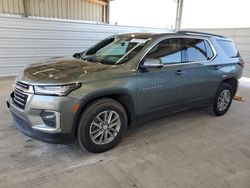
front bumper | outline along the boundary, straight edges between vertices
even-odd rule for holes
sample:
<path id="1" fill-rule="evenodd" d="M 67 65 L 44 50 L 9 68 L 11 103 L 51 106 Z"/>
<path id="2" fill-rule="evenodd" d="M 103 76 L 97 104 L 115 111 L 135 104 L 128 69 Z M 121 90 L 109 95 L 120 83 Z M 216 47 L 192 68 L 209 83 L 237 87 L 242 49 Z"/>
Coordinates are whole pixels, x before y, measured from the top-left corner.
<path id="1" fill-rule="evenodd" d="M 14 122 L 18 130 L 19 130 L 24 134 L 32 138 L 42 141 L 50 143 L 72 143 L 74 140 L 74 135 L 73 123 L 75 115 L 73 111 L 74 106 L 75 106 L 79 100 L 68 97 L 48 96 L 29 94 L 27 102 L 24 109 L 21 108 L 14 104 L 12 95 L 6 99 L 7 104 L 12 114 Z M 59 122 L 60 122 L 56 128 L 52 129 L 48 128 L 45 124 L 41 117 L 41 112 L 47 110 L 54 111 L 60 113 L 60 117 Z"/>
<path id="2" fill-rule="evenodd" d="M 31 125 L 27 122 L 18 116 L 16 114 L 12 113 L 13 119 L 17 129 L 27 136 L 44 142 L 51 143 L 58 143 L 64 144 L 73 142 L 72 134 L 54 133 L 46 133 L 32 128 L 32 125 Z"/>

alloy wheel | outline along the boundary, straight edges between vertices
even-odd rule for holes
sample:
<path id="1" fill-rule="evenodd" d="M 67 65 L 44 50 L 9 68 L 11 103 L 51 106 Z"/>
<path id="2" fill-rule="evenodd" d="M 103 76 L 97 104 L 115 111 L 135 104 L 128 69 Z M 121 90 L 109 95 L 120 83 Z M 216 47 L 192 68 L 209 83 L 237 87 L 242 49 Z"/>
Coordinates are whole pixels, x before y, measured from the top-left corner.
<path id="1" fill-rule="evenodd" d="M 110 110 L 106 110 L 98 114 L 93 120 L 90 126 L 89 132 L 91 140 L 96 144 L 99 145 L 107 144 L 114 140 L 120 130 L 121 126 L 121 120 L 119 114 L 114 111 Z"/>
<path id="2" fill-rule="evenodd" d="M 223 89 L 219 96 L 217 102 L 217 106 L 219 111 L 224 111 L 228 106 L 230 102 L 231 96 L 231 92 L 227 89 L 224 90 Z"/>

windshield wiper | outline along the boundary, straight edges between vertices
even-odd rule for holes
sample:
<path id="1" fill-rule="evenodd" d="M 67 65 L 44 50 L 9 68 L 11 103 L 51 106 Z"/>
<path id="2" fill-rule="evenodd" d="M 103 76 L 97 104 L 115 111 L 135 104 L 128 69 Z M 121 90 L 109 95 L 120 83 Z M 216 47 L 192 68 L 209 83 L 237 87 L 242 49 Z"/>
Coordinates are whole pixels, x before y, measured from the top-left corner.
<path id="1" fill-rule="evenodd" d="M 82 60 L 93 63 L 103 64 L 103 62 L 95 59 L 94 57 L 84 57 L 86 58 L 81 58 Z"/>
<path id="2" fill-rule="evenodd" d="M 81 57 L 82 60 L 90 62 L 94 62 L 94 58 L 92 57 Z"/>

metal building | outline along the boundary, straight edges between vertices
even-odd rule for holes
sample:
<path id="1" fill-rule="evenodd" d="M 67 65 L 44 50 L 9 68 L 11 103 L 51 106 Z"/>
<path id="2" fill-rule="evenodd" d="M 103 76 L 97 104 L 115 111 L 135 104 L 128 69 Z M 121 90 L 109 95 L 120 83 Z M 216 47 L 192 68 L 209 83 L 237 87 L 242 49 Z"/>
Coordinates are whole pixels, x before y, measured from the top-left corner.
<path id="1" fill-rule="evenodd" d="M 110 14 L 108 10 L 109 6 L 109 0 L 0 0 L 0 14 L 18 15 L 26 17 L 36 17 L 55 18 L 64 19 L 79 20 L 99 22 L 108 23 L 109 19 L 108 15 Z"/>
<path id="2" fill-rule="evenodd" d="M 166 30 L 138 27 L 129 27 L 113 25 L 108 25 L 109 21 L 109 0 L 0 0 L 0 76 L 15 75 L 26 64 L 34 63 L 43 59 L 55 56 L 70 55 L 75 52 L 83 50 L 93 44 L 109 35 L 121 32 L 136 31 L 159 31 L 166 32 Z M 195 29 L 206 32 L 221 34 L 233 39 L 240 51 L 243 58 L 246 62 L 250 62 L 249 38 L 250 28 L 226 29 L 213 29 Z M 250 75 L 250 67 L 248 63 L 244 72 Z"/>
<path id="3" fill-rule="evenodd" d="M 72 55 L 76 52 L 82 51 L 102 39 L 112 34 L 123 32 L 136 31 L 158 31 L 158 29 L 153 29 L 138 27 L 131 27 L 111 25 L 105 24 L 109 22 L 109 0 L 0 0 L 0 76 L 16 75 L 25 65 L 40 61 L 51 57 Z"/>

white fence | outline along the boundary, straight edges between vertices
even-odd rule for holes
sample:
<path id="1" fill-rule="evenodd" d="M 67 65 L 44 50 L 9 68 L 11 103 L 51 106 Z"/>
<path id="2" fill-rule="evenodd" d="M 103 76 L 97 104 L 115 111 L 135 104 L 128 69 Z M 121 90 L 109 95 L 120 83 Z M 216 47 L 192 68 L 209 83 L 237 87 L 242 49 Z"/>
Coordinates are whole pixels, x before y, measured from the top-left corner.
<path id="1" fill-rule="evenodd" d="M 117 26 L 105 24 L 97 24 L 78 22 L 74 22 L 55 20 L 49 20 L 33 19 L 10 17 L 0 17 L 0 76 L 16 75 L 24 65 L 36 62 L 43 59 L 58 56 L 63 56 L 72 55 L 76 52 L 80 52 L 108 36 L 113 34 L 125 32 L 162 32 L 167 30 L 163 30 L 151 28 L 134 27 L 124 26 Z"/>

